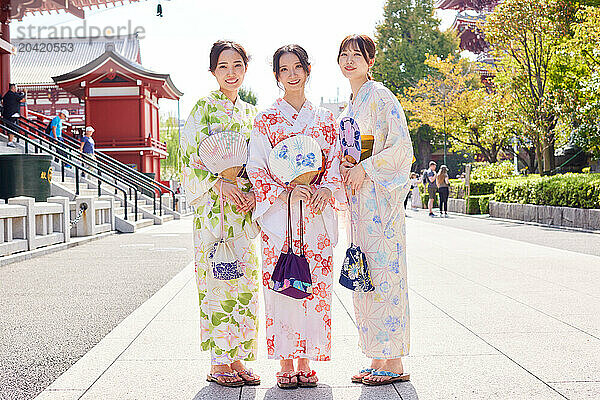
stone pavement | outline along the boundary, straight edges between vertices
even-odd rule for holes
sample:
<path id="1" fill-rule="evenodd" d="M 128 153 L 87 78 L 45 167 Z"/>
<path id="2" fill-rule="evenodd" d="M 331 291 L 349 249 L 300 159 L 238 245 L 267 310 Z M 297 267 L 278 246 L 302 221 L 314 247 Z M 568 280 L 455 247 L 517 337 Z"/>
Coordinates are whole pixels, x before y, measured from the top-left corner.
<path id="1" fill-rule="evenodd" d="M 230 389 L 204 382 L 209 363 L 208 353 L 199 351 L 197 296 L 191 264 L 125 319 L 72 367 L 40 394 L 39 399 L 358 399 L 541 399 L 600 399 L 600 257 L 511 239 L 454 227 L 445 220 L 414 218 L 407 219 L 410 299 L 411 303 L 411 354 L 404 362 L 412 377 L 412 382 L 379 388 L 370 388 L 349 383 L 349 376 L 367 363 L 358 350 L 350 292 L 336 284 L 333 308 L 333 362 L 312 363 L 320 378 L 319 388 L 283 392 L 276 387 L 274 377 L 278 363 L 267 359 L 261 331 L 259 361 L 247 364 L 263 377 L 261 386 Z M 346 244 L 340 243 L 336 253 L 338 265 Z"/>

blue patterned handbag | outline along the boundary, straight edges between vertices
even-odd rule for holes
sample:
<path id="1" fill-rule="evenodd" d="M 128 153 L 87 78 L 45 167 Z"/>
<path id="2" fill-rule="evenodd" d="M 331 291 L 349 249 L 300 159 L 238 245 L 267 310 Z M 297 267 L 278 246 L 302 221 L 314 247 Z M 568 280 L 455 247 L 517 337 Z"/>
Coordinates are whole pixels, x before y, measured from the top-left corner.
<path id="1" fill-rule="evenodd" d="M 224 204 L 221 193 L 219 194 L 220 202 L 220 224 L 221 236 L 220 240 L 213 245 L 208 254 L 208 259 L 211 265 L 214 278 L 220 280 L 231 280 L 241 278 L 244 274 L 243 267 L 237 258 L 235 251 L 234 244 L 235 238 L 224 239 Z"/>
<path id="2" fill-rule="evenodd" d="M 342 265 L 339 283 L 343 286 L 351 290 L 358 292 L 370 292 L 376 290 L 372 282 L 365 254 L 362 251 L 359 246 L 355 245 L 353 242 L 355 238 L 355 223 L 351 222 L 352 228 L 351 246 L 347 249 L 345 258 Z M 350 201 L 351 221 L 353 220 L 352 215 L 352 203 Z"/>

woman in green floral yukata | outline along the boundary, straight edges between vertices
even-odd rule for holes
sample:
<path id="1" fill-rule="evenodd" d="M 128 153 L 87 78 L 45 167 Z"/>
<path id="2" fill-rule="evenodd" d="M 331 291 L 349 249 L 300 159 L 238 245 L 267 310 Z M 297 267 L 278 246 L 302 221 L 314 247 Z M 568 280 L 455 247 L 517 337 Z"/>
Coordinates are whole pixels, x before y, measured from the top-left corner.
<path id="1" fill-rule="evenodd" d="M 201 322 L 201 348 L 211 352 L 211 370 L 206 379 L 224 386 L 259 385 L 260 378 L 247 369 L 242 362 L 255 360 L 257 349 L 257 326 L 259 274 L 257 254 L 252 240 L 258 232 L 257 226 L 252 222 L 251 213 L 255 206 L 255 199 L 248 180 L 239 176 L 236 183 L 227 182 L 208 172 L 199 159 L 198 146 L 208 135 L 221 131 L 235 131 L 249 137 L 257 111 L 255 107 L 237 97 L 247 69 L 248 57 L 242 45 L 229 41 L 218 41 L 213 45 L 210 55 L 210 70 L 218 82 L 220 89 L 199 100 L 192 110 L 183 130 L 181 148 L 183 167 L 182 182 L 188 200 L 195 208 L 194 224 L 195 268 L 199 295 Z M 221 234 L 221 212 L 223 218 L 224 230 L 230 238 L 235 236 L 234 247 L 236 256 L 244 275 L 236 279 L 222 280 L 214 278 L 208 258 L 208 254 Z M 225 202 L 222 211 L 219 194 Z"/>

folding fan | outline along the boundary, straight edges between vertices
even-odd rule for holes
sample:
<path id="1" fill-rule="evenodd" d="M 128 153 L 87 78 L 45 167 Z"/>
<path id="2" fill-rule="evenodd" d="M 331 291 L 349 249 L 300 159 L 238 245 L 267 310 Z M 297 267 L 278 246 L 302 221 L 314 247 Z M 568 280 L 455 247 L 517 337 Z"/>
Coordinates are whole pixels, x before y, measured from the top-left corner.
<path id="1" fill-rule="evenodd" d="M 268 162 L 271 172 L 281 181 L 286 184 L 293 183 L 308 185 L 312 183 L 319 174 L 322 169 L 323 164 L 322 153 L 320 146 L 314 138 L 306 135 L 296 135 L 280 142 L 271 150 Z"/>
<path id="2" fill-rule="evenodd" d="M 355 164 L 360 160 L 361 150 L 361 134 L 358 125 L 354 119 L 349 117 L 345 117 L 340 122 L 340 129 L 339 133 L 341 146 L 344 158 L 350 163 Z"/>
<path id="3" fill-rule="evenodd" d="M 211 173 L 231 182 L 236 182 L 236 177 L 240 176 L 247 162 L 248 154 L 247 138 L 239 132 L 229 131 L 222 131 L 210 135 L 201 142 L 198 149 L 198 154 L 201 161 Z"/>

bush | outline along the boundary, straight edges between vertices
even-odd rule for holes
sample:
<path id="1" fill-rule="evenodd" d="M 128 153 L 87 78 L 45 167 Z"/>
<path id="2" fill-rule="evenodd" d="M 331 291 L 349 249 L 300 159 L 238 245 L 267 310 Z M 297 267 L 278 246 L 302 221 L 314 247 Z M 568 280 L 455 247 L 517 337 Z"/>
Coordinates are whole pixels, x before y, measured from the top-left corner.
<path id="1" fill-rule="evenodd" d="M 466 213 L 469 214 L 481 214 L 480 209 L 479 200 L 480 196 L 471 196 L 467 198 L 466 199 Z"/>
<path id="2" fill-rule="evenodd" d="M 558 206 L 578 208 L 600 208 L 600 174 L 582 174 L 569 173 L 558 175 L 541 177 L 537 175 L 531 175 L 526 178 L 504 180 L 495 184 L 495 200 L 500 202 Z"/>
<path id="3" fill-rule="evenodd" d="M 471 181 L 470 194 L 472 196 L 476 196 L 492 194 L 495 192 L 495 187 L 497 183 L 505 181 L 505 179 L 492 179 L 488 180 L 479 180 Z M 464 199 L 466 195 L 466 189 L 465 185 L 463 181 L 459 179 L 450 180 L 450 197 L 460 199 Z"/>
<path id="4" fill-rule="evenodd" d="M 485 195 L 479 196 L 479 203 L 480 213 L 483 214 L 489 214 L 489 201 L 494 198 L 493 194 L 489 195 Z"/>
<path id="5" fill-rule="evenodd" d="M 471 180 L 485 180 L 502 178 L 506 178 L 514 176 L 514 166 L 512 162 L 508 160 L 503 161 L 492 164 L 485 162 L 478 162 L 472 163 Z"/>

